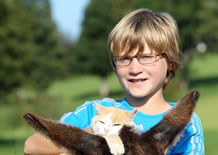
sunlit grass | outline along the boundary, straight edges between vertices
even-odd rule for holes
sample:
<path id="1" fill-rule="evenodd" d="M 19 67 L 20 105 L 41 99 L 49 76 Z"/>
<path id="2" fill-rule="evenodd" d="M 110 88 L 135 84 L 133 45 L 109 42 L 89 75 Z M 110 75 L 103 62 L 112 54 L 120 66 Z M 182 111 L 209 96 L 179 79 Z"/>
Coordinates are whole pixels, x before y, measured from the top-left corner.
<path id="1" fill-rule="evenodd" d="M 195 55 L 191 61 L 191 73 L 189 78 L 191 79 L 208 78 L 214 77 L 218 77 L 218 61 L 217 63 L 218 58 L 218 54 L 216 53 L 210 53 L 206 54 L 197 54 L 196 57 Z"/>

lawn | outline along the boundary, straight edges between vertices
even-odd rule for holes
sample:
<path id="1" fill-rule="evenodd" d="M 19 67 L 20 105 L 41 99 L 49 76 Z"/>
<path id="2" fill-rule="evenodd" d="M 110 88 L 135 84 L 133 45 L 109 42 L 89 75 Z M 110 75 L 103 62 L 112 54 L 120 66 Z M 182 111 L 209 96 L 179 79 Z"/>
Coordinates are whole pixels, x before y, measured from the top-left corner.
<path id="1" fill-rule="evenodd" d="M 218 153 L 217 141 L 218 137 L 218 124 L 216 120 L 218 117 L 218 111 L 217 113 L 218 107 L 218 68 L 217 70 L 218 62 L 218 55 L 216 54 L 210 55 L 212 54 L 204 56 L 201 55 L 195 56 L 191 64 L 191 68 L 190 81 L 191 79 L 190 85 L 191 89 L 193 89 L 198 90 L 201 94 L 199 101 L 197 105 L 196 111 L 200 118 L 204 129 L 205 146 L 205 150 L 207 155 L 217 155 Z"/>
<path id="2" fill-rule="evenodd" d="M 22 120 L 22 114 L 26 112 L 34 112 L 49 118 L 55 119 L 59 119 L 63 113 L 72 111 L 79 105 L 83 104 L 87 100 L 92 100 L 100 98 L 98 91 L 99 90 L 100 78 L 93 76 L 88 75 L 84 76 L 78 76 L 62 81 L 54 83 L 42 97 L 34 99 L 34 92 L 23 90 L 23 95 L 22 102 L 17 103 L 3 104 L 0 105 L 0 120 L 2 123 L 0 127 L 0 154 L 10 155 L 15 154 L 19 155 L 23 154 L 23 144 L 25 139 L 35 132 L 27 126 Z M 194 90 L 198 90 L 201 94 L 196 110 L 197 113 L 201 119 L 204 130 L 205 142 L 206 155 L 218 155 L 218 148 L 216 142 L 218 138 L 218 123 L 215 123 L 216 118 L 218 118 L 218 69 L 216 68 L 218 65 L 218 55 L 212 54 L 207 55 L 198 55 L 194 57 L 191 64 L 190 85 L 190 89 L 186 91 Z M 108 78 L 110 89 L 110 97 L 117 99 L 122 98 L 124 94 L 114 74 L 113 74 Z M 179 94 L 182 98 L 183 92 Z"/>

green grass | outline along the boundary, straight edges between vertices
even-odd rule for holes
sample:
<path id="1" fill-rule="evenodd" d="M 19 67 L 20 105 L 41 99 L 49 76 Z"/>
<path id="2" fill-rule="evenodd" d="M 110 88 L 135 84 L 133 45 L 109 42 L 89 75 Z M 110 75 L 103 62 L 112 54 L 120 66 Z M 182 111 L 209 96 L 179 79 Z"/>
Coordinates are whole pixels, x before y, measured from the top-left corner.
<path id="1" fill-rule="evenodd" d="M 190 90 L 197 90 L 201 93 L 199 101 L 197 104 L 196 111 L 200 118 L 202 123 L 204 132 L 205 148 L 205 153 L 208 155 L 217 155 L 218 153 L 217 141 L 218 137 L 218 124 L 216 119 L 218 118 L 218 68 L 217 70 L 218 64 L 218 56 L 217 54 L 213 54 L 201 55 L 201 54 L 193 58 L 191 65 L 190 84 Z"/>
<path id="2" fill-rule="evenodd" d="M 200 117 L 204 128 L 206 130 L 217 130 L 217 135 L 218 133 L 218 123 L 214 122 L 217 117 L 218 119 L 218 111 L 217 113 L 218 107 L 218 68 L 217 70 L 218 64 L 218 55 L 216 54 L 209 54 L 205 55 L 199 55 L 195 57 L 192 61 L 191 65 L 191 69 L 190 80 L 191 80 L 190 85 L 190 90 L 197 90 L 201 93 L 199 101 L 197 105 L 196 111 Z"/>
<path id="3" fill-rule="evenodd" d="M 19 103 L 0 104 L 0 122 L 2 122 L 0 128 L 0 154 L 11 155 L 15 154 L 19 155 L 23 154 L 23 144 L 26 138 L 35 132 L 25 124 L 21 117 L 24 112 L 34 112 L 49 118 L 55 119 L 59 119 L 63 113 L 71 111 L 88 100 L 92 100 L 101 98 L 98 91 L 100 83 L 100 79 L 95 76 L 87 75 L 85 76 L 78 76 L 62 81 L 54 83 L 44 95 L 39 98 L 35 99 L 35 94 L 31 91 L 27 90 L 23 90 L 24 96 Z M 216 120 L 218 117 L 218 68 L 217 70 L 218 62 L 218 55 L 214 54 L 210 54 L 206 55 L 198 55 L 194 57 L 191 64 L 190 85 L 190 89 L 178 93 L 176 82 L 169 86 L 178 94 L 174 97 L 178 98 L 184 95 L 187 91 L 194 90 L 198 90 L 201 94 L 199 101 L 196 108 L 196 111 L 200 118 L 204 129 L 205 146 L 206 154 L 209 155 L 214 155 L 218 154 L 217 140 L 218 138 L 218 124 Z M 124 96 L 124 94 L 115 75 L 113 74 L 108 78 L 110 89 L 110 93 L 109 97 L 120 99 Z"/>
<path id="4" fill-rule="evenodd" d="M 193 57 L 193 59 L 191 61 L 191 71 L 192 71 L 190 75 L 190 79 L 205 79 L 217 78 L 218 76 L 218 71 L 217 66 L 218 68 L 218 61 L 217 63 L 218 58 L 218 54 L 216 53 L 212 53 L 207 54 L 199 54 Z"/>
<path id="5" fill-rule="evenodd" d="M 204 134 L 205 146 L 205 154 L 208 155 L 216 155 L 218 154 L 217 141 L 218 137 L 218 133 L 217 129 L 213 130 L 211 130 L 207 129 L 209 130 L 204 130 Z"/>

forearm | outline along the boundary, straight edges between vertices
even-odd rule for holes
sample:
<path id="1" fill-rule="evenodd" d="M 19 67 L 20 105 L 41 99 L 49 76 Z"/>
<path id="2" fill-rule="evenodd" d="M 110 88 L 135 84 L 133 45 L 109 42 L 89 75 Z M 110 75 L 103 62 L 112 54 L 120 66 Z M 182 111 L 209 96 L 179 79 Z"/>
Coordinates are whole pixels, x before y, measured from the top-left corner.
<path id="1" fill-rule="evenodd" d="M 36 133 L 38 134 L 36 134 L 32 136 L 27 139 L 24 145 L 24 154 L 27 155 L 35 155 L 39 154 L 48 155 L 53 155 L 65 153 L 69 152 L 68 150 L 62 147 L 59 147 L 55 145 L 52 141 L 46 138 L 40 134 Z M 85 132 L 92 133 L 92 131 L 90 127 L 86 128 L 88 129 L 84 129 Z"/>
<path id="2" fill-rule="evenodd" d="M 50 154 L 48 155 L 55 154 L 53 155 L 58 154 L 59 154 L 63 153 L 67 151 L 65 148 L 56 146 L 55 144 L 48 139 L 47 139 L 43 136 L 39 134 L 36 134 L 32 136 L 27 139 L 24 145 L 24 154 L 28 155 L 35 154 L 44 154 L 42 155 Z"/>

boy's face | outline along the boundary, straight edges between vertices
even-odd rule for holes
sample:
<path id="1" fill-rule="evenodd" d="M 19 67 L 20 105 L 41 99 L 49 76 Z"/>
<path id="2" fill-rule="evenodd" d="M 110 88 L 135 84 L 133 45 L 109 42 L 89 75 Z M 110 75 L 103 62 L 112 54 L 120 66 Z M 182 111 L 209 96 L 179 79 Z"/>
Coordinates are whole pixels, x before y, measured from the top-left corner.
<path id="1" fill-rule="evenodd" d="M 126 97 L 131 100 L 134 99 L 142 99 L 161 91 L 162 94 L 162 89 L 164 82 L 166 78 L 167 68 L 167 63 L 166 58 L 161 56 L 157 56 L 158 61 L 155 62 L 151 64 L 148 64 L 144 65 L 140 64 L 136 58 L 133 58 L 131 62 L 128 66 L 117 66 L 116 68 L 116 72 L 119 80 L 126 93 Z M 147 46 L 145 46 L 144 52 L 141 54 L 150 54 L 152 53 L 151 49 Z M 132 51 L 130 56 L 135 56 L 137 53 L 137 49 Z"/>

